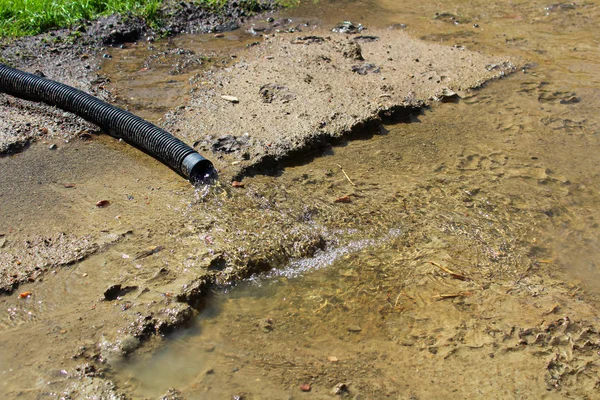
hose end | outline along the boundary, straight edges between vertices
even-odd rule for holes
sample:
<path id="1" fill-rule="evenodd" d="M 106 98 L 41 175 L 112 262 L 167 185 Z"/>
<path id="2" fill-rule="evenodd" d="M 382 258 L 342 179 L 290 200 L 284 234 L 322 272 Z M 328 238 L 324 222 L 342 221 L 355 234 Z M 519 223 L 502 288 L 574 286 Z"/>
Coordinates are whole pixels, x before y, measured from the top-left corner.
<path id="1" fill-rule="evenodd" d="M 193 184 L 209 184 L 216 180 L 218 176 L 216 171 L 212 163 L 197 152 L 194 152 L 187 155 L 182 162 L 181 167 L 181 171 L 189 180 Z"/>

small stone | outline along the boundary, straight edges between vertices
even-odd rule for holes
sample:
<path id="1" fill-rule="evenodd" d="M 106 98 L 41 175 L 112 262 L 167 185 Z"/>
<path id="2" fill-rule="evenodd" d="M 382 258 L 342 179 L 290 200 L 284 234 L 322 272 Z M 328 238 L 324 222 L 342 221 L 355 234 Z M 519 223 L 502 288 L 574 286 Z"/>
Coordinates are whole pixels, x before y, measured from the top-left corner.
<path id="1" fill-rule="evenodd" d="M 333 392 L 334 395 L 340 395 L 338 396 L 346 395 L 349 393 L 349 389 L 347 384 L 343 383 L 339 383 L 334 387 Z"/>
<path id="2" fill-rule="evenodd" d="M 312 389 L 311 388 L 310 384 L 303 384 L 300 386 L 300 390 L 304 392 L 308 392 Z"/>
<path id="3" fill-rule="evenodd" d="M 560 100 L 560 104 L 575 104 L 580 102 L 581 100 L 579 97 L 575 96 L 571 96 Z"/>
<path id="4" fill-rule="evenodd" d="M 79 139 L 85 141 L 91 140 L 92 138 L 91 134 L 87 132 L 83 132 L 78 135 L 78 137 Z"/>
<path id="5" fill-rule="evenodd" d="M 225 35 L 222 33 L 217 33 L 213 35 L 215 36 L 213 37 L 218 38 L 223 38 Z"/>
<path id="6" fill-rule="evenodd" d="M 173 388 L 169 388 L 167 392 L 159 398 L 162 400 L 178 400 L 182 399 L 181 393 L 177 390 Z"/>
<path id="7" fill-rule="evenodd" d="M 216 347 L 214 346 L 216 345 L 207 345 L 204 349 L 205 352 L 209 352 L 209 353 L 214 351 Z"/>
<path id="8" fill-rule="evenodd" d="M 334 356 L 329 356 L 328 359 L 329 362 L 338 362 L 338 358 Z"/>
<path id="9" fill-rule="evenodd" d="M 96 207 L 101 208 L 102 208 L 106 207 L 110 205 L 110 201 L 108 200 L 101 200 L 96 203 Z"/>
<path id="10" fill-rule="evenodd" d="M 57 145 L 56 144 L 52 144 L 48 146 L 48 149 L 53 150 L 57 149 Z"/>
<path id="11" fill-rule="evenodd" d="M 380 68 L 373 64 L 367 63 L 365 63 L 361 65 L 355 65 L 351 67 L 351 70 L 356 73 L 360 75 L 366 75 L 369 73 L 379 73 L 381 72 Z"/>
<path id="12" fill-rule="evenodd" d="M 334 200 L 334 203 L 350 203 L 352 202 L 351 198 L 347 195 L 340 197 Z"/>
<path id="13" fill-rule="evenodd" d="M 354 333 L 361 332 L 362 330 L 362 328 L 360 326 L 356 325 L 352 325 L 347 327 L 347 331 L 350 332 Z"/>
<path id="14" fill-rule="evenodd" d="M 244 183 L 242 182 L 237 181 L 233 181 L 231 184 L 232 187 L 235 188 L 244 188 Z"/>
<path id="15" fill-rule="evenodd" d="M 222 95 L 221 98 L 230 102 L 235 103 L 233 104 L 239 103 L 239 99 L 237 97 L 228 95 Z"/>
<path id="16" fill-rule="evenodd" d="M 259 324 L 259 326 L 262 328 L 263 332 L 268 333 L 274 330 L 274 327 L 273 320 L 269 318 L 268 318 L 264 320 L 262 320 Z"/>

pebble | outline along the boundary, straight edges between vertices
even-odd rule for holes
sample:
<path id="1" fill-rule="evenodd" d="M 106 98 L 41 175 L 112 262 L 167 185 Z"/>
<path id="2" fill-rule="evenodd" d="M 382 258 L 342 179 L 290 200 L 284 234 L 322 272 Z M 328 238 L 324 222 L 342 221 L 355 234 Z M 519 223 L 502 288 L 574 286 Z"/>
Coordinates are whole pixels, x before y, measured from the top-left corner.
<path id="1" fill-rule="evenodd" d="M 48 146 L 48 149 L 53 150 L 57 149 L 57 145 L 56 144 L 52 144 Z"/>
<path id="2" fill-rule="evenodd" d="M 106 207 L 110 205 L 110 201 L 108 200 L 99 200 L 96 204 L 95 203 L 96 207 L 102 208 Z"/>
<path id="3" fill-rule="evenodd" d="M 228 95 L 222 95 L 221 98 L 225 100 L 229 101 L 233 103 L 239 103 L 239 99 L 237 97 Z"/>
<path id="4" fill-rule="evenodd" d="M 300 386 L 300 390 L 304 392 L 308 392 L 312 389 L 311 388 L 310 384 L 303 384 Z"/>
<path id="5" fill-rule="evenodd" d="M 357 332 L 361 332 L 362 330 L 362 328 L 360 326 L 356 325 L 352 325 L 347 327 L 347 331 L 356 333 Z"/>
<path id="6" fill-rule="evenodd" d="M 347 384 L 343 383 L 338 383 L 333 389 L 333 394 L 336 395 L 341 396 L 346 395 L 349 393 L 349 389 Z"/>
<path id="7" fill-rule="evenodd" d="M 333 362 L 338 362 L 338 358 L 334 356 L 329 356 L 328 359 L 328 361 Z"/>
<path id="8" fill-rule="evenodd" d="M 340 197 L 334 200 L 334 203 L 350 203 L 352 202 L 351 198 L 347 195 Z"/>
<path id="9" fill-rule="evenodd" d="M 205 352 L 209 352 L 209 353 L 214 351 L 216 347 L 214 346 L 216 345 L 207 345 L 204 349 Z"/>

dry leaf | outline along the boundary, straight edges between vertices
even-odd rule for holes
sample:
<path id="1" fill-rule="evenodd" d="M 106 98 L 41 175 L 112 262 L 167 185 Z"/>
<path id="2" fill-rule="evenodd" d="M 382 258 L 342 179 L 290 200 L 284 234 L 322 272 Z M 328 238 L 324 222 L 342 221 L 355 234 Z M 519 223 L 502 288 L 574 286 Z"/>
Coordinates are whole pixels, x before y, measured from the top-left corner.
<path id="1" fill-rule="evenodd" d="M 352 201 L 352 199 L 347 195 L 340 197 L 334 200 L 334 203 L 351 203 Z"/>

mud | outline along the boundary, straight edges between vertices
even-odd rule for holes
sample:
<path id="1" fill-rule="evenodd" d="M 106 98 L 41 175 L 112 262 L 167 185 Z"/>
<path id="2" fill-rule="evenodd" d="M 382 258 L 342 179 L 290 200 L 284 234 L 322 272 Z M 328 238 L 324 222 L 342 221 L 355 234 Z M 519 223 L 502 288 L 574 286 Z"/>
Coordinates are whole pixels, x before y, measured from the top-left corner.
<path id="1" fill-rule="evenodd" d="M 38 74 L 72 86 L 105 100 L 112 100 L 112 95 L 105 88 L 108 78 L 97 73 L 102 56 L 107 56 L 106 46 L 121 46 L 125 43 L 153 41 L 158 38 L 183 33 L 223 32 L 238 28 L 244 20 L 258 13 L 272 10 L 276 7 L 272 1 L 253 2 L 226 2 L 223 8 L 219 11 L 200 5 L 184 2 L 166 2 L 164 9 L 160 12 L 161 23 L 150 26 L 140 19 L 127 15 L 102 18 L 95 21 L 85 21 L 73 28 L 54 31 L 37 36 L 13 40 L 4 38 L 0 43 L 0 62 L 29 72 Z M 0 120 L 0 156 L 20 151 L 34 141 L 46 139 L 65 141 L 71 140 L 81 133 L 94 128 L 75 116 L 42 104 L 36 104 L 0 94 L 0 112 L 8 117 Z"/>
<path id="2" fill-rule="evenodd" d="M 516 66 L 505 58 L 491 58 L 459 48 L 426 44 L 394 30 L 370 30 L 370 36 L 340 34 L 332 37 L 329 32 L 312 28 L 309 35 L 297 36 L 296 29 L 265 36 L 263 42 L 256 42 L 241 54 L 233 66 L 226 68 L 213 67 L 194 77 L 193 100 L 177 112 L 166 116 L 165 127 L 175 135 L 194 146 L 202 153 L 213 153 L 212 160 L 224 179 L 239 179 L 245 173 L 272 168 L 283 160 L 308 153 L 353 135 L 372 134 L 380 129 L 382 119 L 404 118 L 430 103 L 453 97 L 515 70 Z M 3 146 L 6 154 L 25 147 L 33 140 L 41 140 L 51 148 L 78 137 L 88 140 L 95 131 L 93 126 L 73 115 L 50 107 L 2 95 L 6 98 L 6 114 L 14 117 L 3 120 Z M 33 261 L 23 248 L 20 255 L 6 252 L 4 261 L 13 266 L 3 273 L 3 288 L 7 290 L 30 278 L 34 272 L 77 261 L 98 245 L 89 243 L 87 239 L 73 240 L 71 256 L 56 261 L 55 246 L 31 245 L 31 241 L 24 241 L 26 248 L 33 246 L 33 252 L 47 255 Z M 91 90 L 91 68 L 87 57 L 77 56 L 83 49 L 77 47 L 58 57 L 54 68 L 46 68 L 49 75 L 36 68 L 50 63 L 42 57 L 34 57 L 28 68 L 96 95 L 104 91 L 103 99 L 110 97 L 105 84 L 108 80 L 96 74 L 96 90 Z M 177 48 L 177 62 L 194 53 Z M 12 269 L 24 260 L 28 266 L 19 273 Z M 52 242 L 51 237 L 34 239 L 35 243 Z M 19 189 L 11 183 L 12 177 L 4 179 L 17 193 Z M 66 69 L 61 66 L 67 62 L 74 67 Z M 21 47 L 17 43 L 11 49 Z"/>
<path id="3" fill-rule="evenodd" d="M 559 77 L 568 60 L 556 56 L 570 45 L 567 39 L 557 49 L 529 20 L 578 28 L 582 52 L 589 46 L 585 20 L 597 17 L 597 7 L 547 9 L 538 4 L 508 7 L 485 20 L 486 5 L 473 4 L 471 13 L 422 12 L 433 25 L 414 29 L 411 38 L 398 33 L 397 40 L 415 50 L 437 49 L 448 56 L 439 62 L 447 67 L 461 67 L 460 53 L 476 61 L 473 70 L 455 69 L 453 85 L 426 80 L 429 90 L 410 95 L 397 87 L 383 94 L 378 78 L 388 77 L 389 61 L 376 51 L 390 32 L 365 23 L 359 42 L 336 32 L 321 33 L 302 24 L 303 32 L 269 32 L 269 38 L 235 54 L 234 64 L 224 69 L 195 70 L 193 63 L 183 64 L 179 71 L 197 73 L 188 105 L 168 115 L 167 126 L 215 159 L 225 179 L 216 186 L 195 188 L 144 154 L 103 135 L 90 134 L 73 141 L 77 132 L 68 131 L 69 143 L 43 139 L 25 152 L 0 159 L 2 212 L 0 238 L 4 268 L 1 323 L 3 392 L 9 397 L 133 398 L 182 397 L 299 398 L 308 387 L 314 398 L 463 397 L 585 397 L 597 390 L 597 306 L 593 260 L 597 253 L 595 137 L 594 89 Z M 198 111 L 210 103 L 214 112 L 246 118 L 245 107 L 263 109 L 264 128 L 279 135 L 263 149 L 260 130 L 236 132 L 234 123 L 224 135 L 208 137 L 198 124 Z M 466 20 L 484 27 L 511 21 L 516 11 L 531 31 L 530 42 L 491 40 L 482 34 L 464 35 Z M 339 115 L 324 122 L 309 117 L 305 125 L 285 117 L 305 107 L 317 115 L 329 115 L 329 101 L 311 104 L 311 86 L 331 80 Z M 552 55 L 557 61 L 542 68 L 528 68 L 477 91 L 464 90 L 502 73 L 517 56 L 542 62 Z M 264 288 L 235 289 L 220 302 L 211 300 L 212 291 L 253 276 Z M 386 112 L 424 104 L 431 106 L 405 117 L 400 125 L 382 125 Z M 308 56 L 322 50 L 345 78 L 343 86 Z M 444 47 L 416 41 L 426 33 L 450 38 L 456 45 Z M 389 14 L 389 25 L 399 27 L 410 19 L 407 14 Z M 584 76 L 595 69 L 582 61 L 567 67 Z M 286 81 L 274 80 L 271 60 L 277 62 Z M 464 45 L 504 56 L 492 57 L 461 49 Z M 331 141 L 341 145 L 316 153 L 305 154 Z M 243 66 L 255 66 L 258 82 L 246 76 Z M 172 63 L 172 68 L 194 55 L 184 51 Z M 272 160 L 288 159 L 285 168 L 274 169 Z M 256 164 L 277 177 L 254 174 Z M 589 49 L 581 59 L 593 64 L 595 53 Z M 245 175 L 242 184 L 231 186 L 228 179 Z M 346 103 L 360 114 L 362 119 L 345 112 Z M 394 74 L 394 79 L 410 84 L 413 78 Z M 489 35 L 496 39 L 500 28 L 489 28 Z M 119 100 L 127 107 L 129 95 L 123 92 Z M 235 104 L 220 95 L 236 96 Z M 355 127 L 366 121 L 367 131 Z M 369 140 L 340 141 L 340 137 Z"/>
<path id="4" fill-rule="evenodd" d="M 197 78 L 199 85 L 194 88 L 194 99 L 184 108 L 170 117 L 176 121 L 165 125 L 203 152 L 215 151 L 218 155 L 218 169 L 235 164 L 234 176 L 243 174 L 245 170 L 271 167 L 290 157 L 324 147 L 342 138 L 379 129 L 382 119 L 403 116 L 428 104 L 480 86 L 485 82 L 514 71 L 517 67 L 509 59 L 488 57 L 462 49 L 423 43 L 395 30 L 368 29 L 370 41 L 361 36 L 307 28 L 299 35 L 295 32 L 264 36 L 264 41 L 239 55 L 239 59 L 232 67 L 206 73 Z M 237 101 L 227 100 L 227 96 L 233 96 Z"/>

